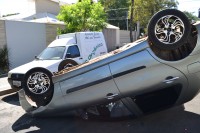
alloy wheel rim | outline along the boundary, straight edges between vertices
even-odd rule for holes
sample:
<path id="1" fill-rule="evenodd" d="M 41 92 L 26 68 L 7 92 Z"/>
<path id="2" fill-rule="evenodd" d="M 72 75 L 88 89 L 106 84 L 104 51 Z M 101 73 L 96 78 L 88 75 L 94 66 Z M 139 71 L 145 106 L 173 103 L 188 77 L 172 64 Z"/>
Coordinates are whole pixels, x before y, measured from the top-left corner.
<path id="1" fill-rule="evenodd" d="M 165 44 L 173 44 L 177 42 L 182 38 L 185 31 L 184 23 L 183 22 L 179 17 L 172 15 L 167 15 L 163 17 L 158 20 L 156 24 L 155 28 L 154 32 L 155 31 L 156 38 L 161 42 Z"/>
<path id="2" fill-rule="evenodd" d="M 48 75 L 44 73 L 40 72 L 34 72 L 36 73 L 32 73 L 29 77 L 27 81 L 27 84 L 28 88 L 32 93 L 37 94 L 42 94 L 49 90 L 51 82 L 50 83 L 50 79 Z"/>

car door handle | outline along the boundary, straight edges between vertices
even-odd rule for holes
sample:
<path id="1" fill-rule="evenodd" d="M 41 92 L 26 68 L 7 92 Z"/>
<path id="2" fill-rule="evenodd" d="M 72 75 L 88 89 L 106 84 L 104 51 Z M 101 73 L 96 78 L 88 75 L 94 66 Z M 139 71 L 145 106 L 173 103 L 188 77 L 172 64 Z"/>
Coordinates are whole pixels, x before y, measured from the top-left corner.
<path id="1" fill-rule="evenodd" d="M 178 77 L 171 77 L 169 78 L 168 78 L 162 82 L 169 84 L 172 83 L 176 80 L 180 78 Z"/>
<path id="2" fill-rule="evenodd" d="M 114 97 L 118 96 L 117 92 L 116 94 L 109 93 L 108 95 L 107 93 L 106 99 L 110 100 L 116 98 Z"/>

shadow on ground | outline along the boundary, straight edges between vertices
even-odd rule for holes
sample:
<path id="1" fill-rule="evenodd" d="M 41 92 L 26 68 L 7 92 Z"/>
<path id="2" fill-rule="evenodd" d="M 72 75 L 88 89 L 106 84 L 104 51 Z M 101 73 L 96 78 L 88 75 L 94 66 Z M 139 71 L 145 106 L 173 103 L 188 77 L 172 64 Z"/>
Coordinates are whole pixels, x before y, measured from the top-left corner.
<path id="1" fill-rule="evenodd" d="M 13 93 L 2 98 L 1 100 L 7 103 L 15 105 L 20 106 L 19 99 L 17 91 L 16 93 Z"/>
<path id="2" fill-rule="evenodd" d="M 193 113 L 185 111 L 183 106 L 180 106 L 163 111 L 151 114 L 138 118 L 123 119 L 114 121 L 106 121 L 94 119 L 90 120 L 82 120 L 81 118 L 73 116 L 58 117 L 40 118 L 33 118 L 27 115 L 24 115 L 17 120 L 12 126 L 13 131 L 17 132 L 18 131 L 22 131 L 26 130 L 31 129 L 31 130 L 25 132 L 37 132 L 41 133 L 52 132 L 67 133 L 65 132 L 74 133 L 111 133 L 111 132 L 118 133 L 133 133 L 131 132 L 140 133 L 172 133 L 170 132 L 177 133 L 187 133 L 189 132 L 196 133 L 200 131 L 200 115 Z"/>

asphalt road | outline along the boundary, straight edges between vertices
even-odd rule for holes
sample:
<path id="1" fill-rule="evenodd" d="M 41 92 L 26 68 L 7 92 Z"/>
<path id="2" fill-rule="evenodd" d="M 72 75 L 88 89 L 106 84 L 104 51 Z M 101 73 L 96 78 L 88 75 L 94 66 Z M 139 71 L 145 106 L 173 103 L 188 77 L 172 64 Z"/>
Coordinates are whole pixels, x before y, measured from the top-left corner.
<path id="1" fill-rule="evenodd" d="M 22 133 L 26 132 L 51 133 L 59 132 L 60 133 L 200 133 L 200 108 L 199 104 L 200 100 L 200 95 L 199 95 L 191 101 L 187 103 L 182 106 L 175 107 L 167 110 L 151 114 L 138 118 L 123 118 L 115 120 L 102 120 L 96 119 L 88 120 L 84 120 L 78 117 L 72 116 L 49 117 L 47 118 L 33 118 L 27 115 L 24 111 L 20 106 L 17 93 L 12 94 L 3 96 L 0 97 L 0 133 L 10 133 L 17 132 Z"/>

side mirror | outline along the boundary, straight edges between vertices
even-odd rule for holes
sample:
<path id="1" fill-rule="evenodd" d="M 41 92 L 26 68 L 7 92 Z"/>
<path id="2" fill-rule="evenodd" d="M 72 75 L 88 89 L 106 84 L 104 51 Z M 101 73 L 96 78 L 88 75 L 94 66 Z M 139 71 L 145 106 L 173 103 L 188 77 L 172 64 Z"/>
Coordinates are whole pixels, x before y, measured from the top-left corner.
<path id="1" fill-rule="evenodd" d="M 35 58 L 35 59 L 39 59 L 36 55 Z"/>

